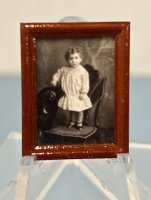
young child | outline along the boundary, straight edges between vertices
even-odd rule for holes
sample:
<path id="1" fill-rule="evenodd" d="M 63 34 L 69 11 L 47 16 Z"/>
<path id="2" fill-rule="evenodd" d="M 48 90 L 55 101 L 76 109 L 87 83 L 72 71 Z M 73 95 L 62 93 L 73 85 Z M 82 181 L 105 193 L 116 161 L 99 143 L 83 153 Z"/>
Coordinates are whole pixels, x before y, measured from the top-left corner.
<path id="1" fill-rule="evenodd" d="M 82 50 L 81 47 L 75 46 L 68 48 L 65 54 L 65 58 L 67 62 L 67 66 L 64 66 L 61 68 L 53 75 L 51 83 L 52 85 L 56 86 L 59 80 L 61 83 L 61 87 L 64 93 L 64 95 L 59 99 L 58 106 L 65 110 L 68 110 L 70 113 L 70 121 L 68 126 L 69 128 L 73 128 L 74 127 L 80 131 L 83 129 L 83 111 L 92 107 L 91 101 L 90 100 L 87 94 L 89 90 L 89 77 L 88 73 L 81 64 L 83 56 Z"/>

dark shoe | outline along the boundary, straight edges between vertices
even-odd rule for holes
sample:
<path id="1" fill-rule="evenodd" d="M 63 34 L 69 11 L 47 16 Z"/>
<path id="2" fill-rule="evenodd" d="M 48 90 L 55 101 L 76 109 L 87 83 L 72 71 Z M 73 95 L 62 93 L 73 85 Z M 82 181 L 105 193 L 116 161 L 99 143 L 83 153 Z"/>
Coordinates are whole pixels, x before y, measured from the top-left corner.
<path id="1" fill-rule="evenodd" d="M 75 122 L 71 122 L 66 126 L 69 128 L 75 128 L 75 124 L 76 126 Z"/>
<path id="2" fill-rule="evenodd" d="M 84 130 L 83 129 L 83 125 L 84 124 L 80 123 L 76 125 L 76 129 L 80 131 Z"/>

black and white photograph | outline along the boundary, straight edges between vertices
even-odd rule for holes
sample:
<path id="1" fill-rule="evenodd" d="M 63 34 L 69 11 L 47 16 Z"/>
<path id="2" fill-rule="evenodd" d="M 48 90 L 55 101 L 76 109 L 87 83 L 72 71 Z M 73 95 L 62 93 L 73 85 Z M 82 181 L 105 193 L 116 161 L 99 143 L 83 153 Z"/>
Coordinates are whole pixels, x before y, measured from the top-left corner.
<path id="1" fill-rule="evenodd" d="M 22 116 L 23 144 L 22 151 L 23 155 L 34 155 L 38 159 L 56 159 L 112 157 L 116 157 L 118 153 L 128 152 L 128 145 L 129 139 L 128 135 L 129 121 L 129 26 L 129 22 L 94 22 L 64 23 L 25 23 L 21 24 L 22 72 Z"/>
<path id="2" fill-rule="evenodd" d="M 37 136 L 38 144 L 83 144 L 87 143 L 91 144 L 98 143 L 114 143 L 114 89 L 115 45 L 115 41 L 113 37 L 101 37 L 99 38 L 85 38 L 37 39 L 37 46 L 36 54 L 37 62 Z"/>

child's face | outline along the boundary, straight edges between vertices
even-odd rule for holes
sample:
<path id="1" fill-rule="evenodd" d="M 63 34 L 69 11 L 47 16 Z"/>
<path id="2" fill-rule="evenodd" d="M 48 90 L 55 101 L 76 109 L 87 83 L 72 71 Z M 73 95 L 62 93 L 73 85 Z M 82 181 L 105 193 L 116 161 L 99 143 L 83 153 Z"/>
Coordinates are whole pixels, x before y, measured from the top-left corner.
<path id="1" fill-rule="evenodd" d="M 79 65 L 82 61 L 82 59 L 79 53 L 74 53 L 70 55 L 68 62 L 71 67 L 75 67 L 79 66 Z"/>

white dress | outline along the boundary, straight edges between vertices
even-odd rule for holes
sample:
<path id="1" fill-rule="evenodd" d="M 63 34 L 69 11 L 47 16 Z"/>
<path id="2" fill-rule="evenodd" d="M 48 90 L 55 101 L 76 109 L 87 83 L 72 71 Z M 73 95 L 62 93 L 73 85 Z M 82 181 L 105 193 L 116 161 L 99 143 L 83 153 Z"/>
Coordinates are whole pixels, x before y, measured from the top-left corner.
<path id="1" fill-rule="evenodd" d="M 65 66 L 61 67 L 63 68 L 58 69 L 57 73 L 54 74 L 52 78 L 52 84 L 56 85 L 59 80 L 61 81 L 61 87 L 65 94 L 59 99 L 58 106 L 65 110 L 74 111 L 80 112 L 89 108 L 93 106 L 92 105 L 90 99 L 87 94 L 89 90 L 89 76 L 88 72 L 84 69 L 82 65 L 78 65 L 80 66 L 74 68 Z M 83 96 L 82 100 L 79 98 L 80 94 L 83 94 Z"/>

